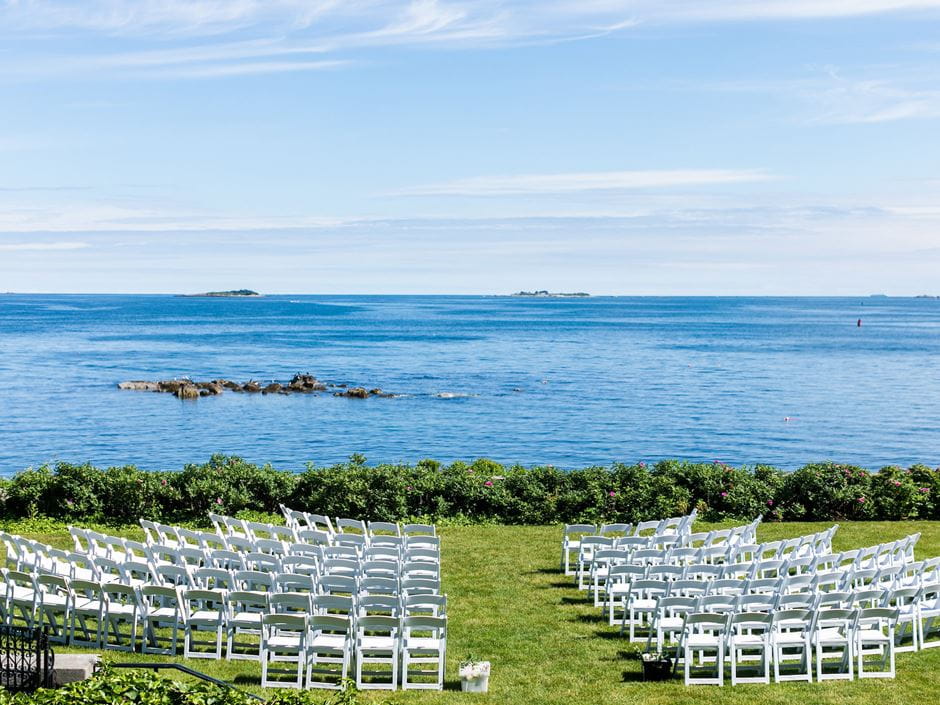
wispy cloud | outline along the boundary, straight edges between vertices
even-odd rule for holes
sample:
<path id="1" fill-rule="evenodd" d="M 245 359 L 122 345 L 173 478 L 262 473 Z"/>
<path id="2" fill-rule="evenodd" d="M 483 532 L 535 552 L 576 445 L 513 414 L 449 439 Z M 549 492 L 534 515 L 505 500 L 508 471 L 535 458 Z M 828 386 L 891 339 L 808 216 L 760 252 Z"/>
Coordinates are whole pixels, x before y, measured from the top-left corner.
<path id="1" fill-rule="evenodd" d="M 719 169 L 687 169 L 683 170 L 648 170 L 509 175 L 476 177 L 401 189 L 391 194 L 407 196 L 491 196 L 570 193 L 597 191 L 614 191 L 709 185 L 763 181 L 773 178 L 767 171 L 757 169 L 741 170 Z"/>
<path id="2" fill-rule="evenodd" d="M 34 76 L 106 69 L 112 73 L 138 73 L 147 66 L 152 74 L 165 67 L 168 76 L 212 77 L 325 68 L 297 61 L 301 55 L 350 52 L 385 47 L 475 48 L 577 40 L 626 31 L 639 26 L 752 21 L 793 21 L 893 13 L 940 15 L 940 0 L 670 0 L 427 0 L 166 0 L 87 0 L 77 3 L 66 0 L 0 0 L 0 34 L 46 48 L 62 36 L 83 35 L 96 39 L 95 53 L 63 56 L 57 45 L 31 60 L 0 65 L 5 74 Z M 127 51 L 129 37 L 147 42 L 139 51 Z M 243 68 L 222 68 L 239 63 Z"/>
<path id="3" fill-rule="evenodd" d="M 57 242 L 29 242 L 7 243 L 0 243 L 0 251 L 9 252 L 38 251 L 52 251 L 75 250 L 91 247 L 89 243 L 68 241 L 59 241 Z"/>

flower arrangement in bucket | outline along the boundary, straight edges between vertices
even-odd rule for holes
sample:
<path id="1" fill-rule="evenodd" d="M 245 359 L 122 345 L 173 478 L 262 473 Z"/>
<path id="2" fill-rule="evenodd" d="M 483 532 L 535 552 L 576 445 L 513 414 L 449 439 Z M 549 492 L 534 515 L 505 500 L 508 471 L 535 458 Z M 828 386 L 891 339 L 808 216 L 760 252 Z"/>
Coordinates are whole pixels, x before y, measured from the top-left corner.
<path id="1" fill-rule="evenodd" d="M 461 690 L 464 692 L 488 692 L 488 682 L 491 665 L 489 661 L 481 661 L 472 656 L 469 656 L 459 663 L 459 675 L 461 683 Z"/>
<path id="2" fill-rule="evenodd" d="M 641 656 L 643 668 L 643 679 L 646 681 L 659 681 L 668 679 L 672 671 L 673 661 L 669 656 L 662 652 L 644 652 Z"/>

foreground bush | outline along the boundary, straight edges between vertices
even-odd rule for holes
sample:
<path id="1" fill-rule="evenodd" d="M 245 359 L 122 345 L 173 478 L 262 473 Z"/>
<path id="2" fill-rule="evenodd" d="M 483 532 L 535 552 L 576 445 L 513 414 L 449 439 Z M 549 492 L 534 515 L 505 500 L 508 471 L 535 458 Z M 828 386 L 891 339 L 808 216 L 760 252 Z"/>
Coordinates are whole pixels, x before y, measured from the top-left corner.
<path id="1" fill-rule="evenodd" d="M 259 701 L 242 692 L 203 682 L 178 681 L 141 671 L 115 671 L 105 668 L 89 680 L 69 684 L 57 689 L 41 689 L 32 694 L 20 693 L 13 695 L 0 688 L 0 705 L 105 705 L 126 704 L 149 705 L 258 705 Z M 266 701 L 274 705 L 354 705 L 358 701 L 354 691 L 350 690 L 327 697 L 321 692 L 304 691 L 280 691 Z"/>
<path id="2" fill-rule="evenodd" d="M 506 467 L 489 460 L 444 465 L 428 459 L 415 465 L 367 465 L 363 457 L 354 455 L 349 462 L 295 473 L 248 463 L 237 457 L 215 455 L 205 464 L 189 464 L 181 471 L 146 472 L 133 466 L 102 468 L 64 463 L 26 470 L 0 483 L 0 511 L 8 519 L 48 517 L 60 520 L 134 524 L 139 517 L 168 521 L 205 523 L 207 511 L 230 514 L 242 512 L 277 512 L 279 502 L 298 509 L 331 515 L 393 520 L 420 518 L 438 522 L 490 522 L 508 524 L 543 524 L 565 522 L 635 521 L 684 514 L 696 507 L 705 520 L 749 520 L 761 514 L 769 520 L 873 520 L 940 519 L 940 471 L 919 464 L 907 469 L 890 466 L 873 473 L 857 467 L 827 462 L 807 465 L 791 473 L 767 466 L 736 468 L 719 462 L 705 463 L 662 461 L 651 466 L 618 464 L 567 471 L 550 466 Z"/>

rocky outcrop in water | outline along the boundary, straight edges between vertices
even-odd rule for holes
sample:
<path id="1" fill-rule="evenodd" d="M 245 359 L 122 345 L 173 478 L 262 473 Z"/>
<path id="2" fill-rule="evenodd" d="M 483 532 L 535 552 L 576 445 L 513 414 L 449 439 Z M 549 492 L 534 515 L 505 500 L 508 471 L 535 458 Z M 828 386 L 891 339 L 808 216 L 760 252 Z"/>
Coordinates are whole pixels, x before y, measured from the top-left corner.
<path id="1" fill-rule="evenodd" d="M 219 395 L 227 390 L 239 393 L 270 395 L 271 394 L 314 394 L 334 390 L 333 396 L 360 399 L 372 397 L 393 397 L 397 395 L 375 388 L 368 388 L 360 386 L 349 387 L 345 384 L 324 382 L 309 374 L 296 374 L 287 382 L 272 381 L 266 384 L 253 380 L 240 383 L 224 379 L 217 379 L 209 381 L 194 381 L 187 379 L 152 381 L 135 380 L 120 382 L 117 386 L 122 390 L 169 393 L 181 399 L 196 399 L 203 397 Z"/>

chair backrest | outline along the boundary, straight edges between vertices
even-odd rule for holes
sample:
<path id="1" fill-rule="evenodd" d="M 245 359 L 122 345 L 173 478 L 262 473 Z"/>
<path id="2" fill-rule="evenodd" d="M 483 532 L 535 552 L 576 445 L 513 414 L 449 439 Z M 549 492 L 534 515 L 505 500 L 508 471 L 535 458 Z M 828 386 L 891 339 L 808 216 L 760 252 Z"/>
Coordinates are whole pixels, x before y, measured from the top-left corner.
<path id="1" fill-rule="evenodd" d="M 732 578 L 722 578 L 714 581 L 709 581 L 709 589 L 708 594 L 720 594 L 732 596 L 738 596 L 746 594 L 747 586 L 747 580 Z"/>
<path id="2" fill-rule="evenodd" d="M 753 613 L 760 612 L 769 614 L 774 610 L 776 601 L 773 595 L 766 595 L 757 594 L 753 595 L 740 595 L 735 598 L 735 611 L 740 612 Z"/>
<path id="3" fill-rule="evenodd" d="M 359 581 L 358 590 L 360 595 L 398 595 L 402 592 L 400 584 L 397 578 L 383 577 L 364 577 Z"/>
<path id="4" fill-rule="evenodd" d="M 601 525 L 597 531 L 598 535 L 605 536 L 624 537 L 629 536 L 632 530 L 633 526 L 631 523 L 613 523 Z"/>
<path id="5" fill-rule="evenodd" d="M 401 590 L 403 595 L 420 594 L 440 594 L 440 578 L 406 578 L 401 581 Z"/>
<path id="6" fill-rule="evenodd" d="M 816 593 L 816 609 L 847 609 L 852 603 L 852 592 L 847 592 L 831 591 L 833 592 Z"/>
<path id="7" fill-rule="evenodd" d="M 824 609 L 818 609 L 815 613 L 813 627 L 814 631 L 830 630 L 835 629 L 847 637 L 853 626 L 856 620 L 857 613 L 855 610 L 842 608 L 826 608 Z"/>
<path id="8" fill-rule="evenodd" d="M 182 602 L 180 592 L 176 587 L 148 584 L 140 587 L 140 592 L 141 600 L 144 606 L 149 609 L 164 608 L 172 608 L 180 610 Z"/>
<path id="9" fill-rule="evenodd" d="M 299 574 L 285 573 L 275 574 L 273 587 L 275 592 L 312 593 L 315 589 L 315 581 L 312 576 Z"/>
<path id="10" fill-rule="evenodd" d="M 776 633 L 786 632 L 809 631 L 812 624 L 813 616 L 813 612 L 808 609 L 784 609 L 773 613 L 772 627 Z"/>
<path id="11" fill-rule="evenodd" d="M 401 528 L 399 524 L 394 522 L 376 521 L 370 521 L 368 524 L 368 534 L 372 536 L 384 534 L 389 534 L 395 536 L 401 536 Z"/>
<path id="12" fill-rule="evenodd" d="M 566 542 L 570 540 L 584 536 L 592 535 L 596 535 L 597 531 L 597 527 L 592 524 L 569 524 L 564 526 L 563 535 Z"/>
<path id="13" fill-rule="evenodd" d="M 731 615 L 728 625 L 730 631 L 736 635 L 749 634 L 769 633 L 772 620 L 772 615 L 768 612 L 757 610 L 759 611 L 744 611 L 735 613 Z"/>
<path id="14" fill-rule="evenodd" d="M 728 615 L 705 612 L 693 612 L 686 615 L 683 632 L 687 635 L 694 633 L 710 633 L 716 635 L 722 635 L 727 631 L 728 625 Z"/>
<path id="15" fill-rule="evenodd" d="M 344 594 L 355 595 L 357 592 L 357 582 L 356 578 L 348 575 L 324 575 L 318 580 L 317 587 L 318 591 L 322 594 Z"/>
<path id="16" fill-rule="evenodd" d="M 234 577 L 231 571 L 219 568 L 200 568 L 192 572 L 192 579 L 194 586 L 207 589 L 230 590 L 236 589 Z"/>
<path id="17" fill-rule="evenodd" d="M 719 613 L 730 613 L 735 611 L 737 597 L 730 595 L 721 595 L 713 594 L 698 598 L 698 602 L 697 611 L 701 612 L 714 614 Z"/>
<path id="18" fill-rule="evenodd" d="M 269 595 L 268 602 L 270 610 L 275 613 L 289 614 L 290 613 L 308 615 L 311 611 L 311 593 L 287 592 L 281 593 L 272 593 Z"/>
<path id="19" fill-rule="evenodd" d="M 359 519 L 345 518 L 337 518 L 335 524 L 336 528 L 339 533 L 356 533 L 364 535 L 367 533 L 367 528 L 365 522 Z"/>
<path id="20" fill-rule="evenodd" d="M 244 571 L 236 571 L 233 576 L 235 585 L 241 590 L 259 592 L 271 592 L 273 589 L 273 579 L 270 573 L 259 571 L 246 570 Z"/>
<path id="21" fill-rule="evenodd" d="M 357 601 L 357 612 L 360 617 L 372 615 L 384 615 L 397 618 L 401 616 L 402 608 L 401 602 L 398 596 L 374 595 L 367 595 L 365 596 L 360 596 Z"/>
<path id="22" fill-rule="evenodd" d="M 433 616 L 445 616 L 447 609 L 447 599 L 446 595 L 409 595 L 403 598 L 403 614 L 406 616 L 418 616 L 422 615 Z"/>
<path id="23" fill-rule="evenodd" d="M 292 573 L 300 575 L 315 576 L 319 574 L 319 563 L 317 559 L 311 556 L 303 555 L 288 555 L 281 560 L 281 568 L 284 573 Z"/>
<path id="24" fill-rule="evenodd" d="M 312 529 L 303 529 L 297 531 L 296 535 L 298 543 L 327 546 L 331 544 L 331 534 L 324 531 Z"/>
<path id="25" fill-rule="evenodd" d="M 401 627 L 401 620 L 396 617 L 380 616 L 361 616 L 357 618 L 355 627 L 358 639 L 363 637 L 364 633 L 384 635 L 394 639 L 398 637 Z"/>
<path id="26" fill-rule="evenodd" d="M 210 590 L 190 588 L 181 590 L 182 604 L 184 612 L 187 616 L 196 611 L 213 611 L 217 612 L 220 619 L 224 617 L 226 610 L 227 592 L 219 590 Z"/>
<path id="27" fill-rule="evenodd" d="M 670 596 L 675 596 L 694 597 L 703 596 L 708 593 L 709 585 L 709 581 L 683 579 L 674 581 L 671 585 L 669 592 Z"/>
<path id="28" fill-rule="evenodd" d="M 784 594 L 777 595 L 776 609 L 780 610 L 789 609 L 803 609 L 810 610 L 814 609 L 816 602 L 816 598 L 814 594 L 807 592 L 802 593 Z"/>
<path id="29" fill-rule="evenodd" d="M 349 596 L 325 594 L 312 595 L 311 602 L 311 613 L 319 615 L 324 614 L 338 615 L 350 618 L 354 616 L 354 601 L 353 597 Z"/>
<path id="30" fill-rule="evenodd" d="M 225 549 L 223 550 L 214 550 L 209 552 L 209 562 L 213 567 L 229 570 L 245 570 L 244 554 L 236 551 Z"/>
<path id="31" fill-rule="evenodd" d="M 277 613 L 262 614 L 262 624 L 263 640 L 267 642 L 275 631 L 279 636 L 286 632 L 291 632 L 295 634 L 302 644 L 305 642 L 308 633 L 309 625 L 309 615 Z"/>
<path id="32" fill-rule="evenodd" d="M 855 630 L 876 630 L 880 631 L 884 634 L 892 634 L 899 617 L 899 610 L 895 608 L 876 607 L 872 608 L 863 608 L 858 610 L 855 625 Z"/>
<path id="33" fill-rule="evenodd" d="M 349 617 L 332 614 L 317 614 L 310 617 L 308 622 L 310 631 L 316 634 L 321 633 L 345 636 L 347 640 L 351 639 L 351 621 Z"/>
<path id="34" fill-rule="evenodd" d="M 403 524 L 402 531 L 403 535 L 409 536 L 426 535 L 436 536 L 436 527 L 430 524 L 414 523 Z M 590 533 L 593 533 L 593 526 L 592 529 Z"/>
<path id="35" fill-rule="evenodd" d="M 881 607 L 885 599 L 887 591 L 876 589 L 870 590 L 856 590 L 852 592 L 852 606 L 859 608 L 876 608 Z"/>
<path id="36" fill-rule="evenodd" d="M 423 639 L 433 639 L 442 642 L 446 642 L 447 621 L 446 617 L 441 616 L 414 615 L 404 617 L 401 624 L 402 636 L 406 640 L 412 637 L 415 633 L 419 633 Z"/>

